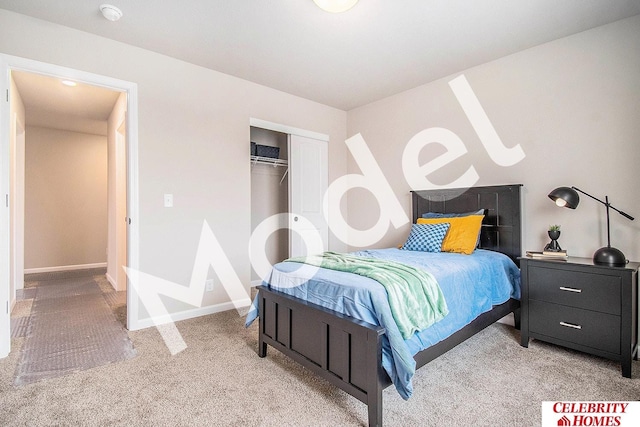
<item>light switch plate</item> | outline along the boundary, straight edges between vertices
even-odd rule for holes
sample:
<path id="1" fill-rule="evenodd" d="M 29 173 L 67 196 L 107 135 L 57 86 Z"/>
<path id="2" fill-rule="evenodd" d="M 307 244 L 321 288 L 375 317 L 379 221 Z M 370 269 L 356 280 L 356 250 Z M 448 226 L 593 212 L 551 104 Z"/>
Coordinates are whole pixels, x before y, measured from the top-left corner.
<path id="1" fill-rule="evenodd" d="M 173 207 L 173 195 L 171 194 L 164 194 L 164 207 Z"/>

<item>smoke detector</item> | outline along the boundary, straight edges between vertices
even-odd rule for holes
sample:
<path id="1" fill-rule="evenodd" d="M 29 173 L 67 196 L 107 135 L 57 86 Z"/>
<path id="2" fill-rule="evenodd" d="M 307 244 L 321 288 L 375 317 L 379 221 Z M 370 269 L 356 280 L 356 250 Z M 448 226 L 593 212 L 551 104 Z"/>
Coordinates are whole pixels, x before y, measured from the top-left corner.
<path id="1" fill-rule="evenodd" d="M 123 15 L 122 11 L 118 8 L 115 6 L 108 4 L 103 4 L 100 6 L 100 10 L 102 14 L 107 20 L 112 21 L 116 21 L 120 19 Z"/>

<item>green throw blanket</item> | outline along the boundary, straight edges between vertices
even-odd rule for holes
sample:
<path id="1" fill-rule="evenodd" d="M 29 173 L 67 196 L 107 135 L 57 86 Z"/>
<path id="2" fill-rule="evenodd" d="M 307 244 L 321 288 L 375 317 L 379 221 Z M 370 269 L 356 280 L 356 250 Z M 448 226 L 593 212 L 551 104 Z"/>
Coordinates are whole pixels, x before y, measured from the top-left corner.
<path id="1" fill-rule="evenodd" d="M 358 274 L 376 280 L 386 288 L 391 312 L 404 339 L 410 338 L 414 332 L 424 329 L 444 318 L 448 313 L 447 305 L 441 290 L 435 278 L 429 273 L 411 266 L 395 262 L 332 252 L 324 252 L 323 254 L 292 258 L 286 261 L 303 263 L 329 269 Z"/>

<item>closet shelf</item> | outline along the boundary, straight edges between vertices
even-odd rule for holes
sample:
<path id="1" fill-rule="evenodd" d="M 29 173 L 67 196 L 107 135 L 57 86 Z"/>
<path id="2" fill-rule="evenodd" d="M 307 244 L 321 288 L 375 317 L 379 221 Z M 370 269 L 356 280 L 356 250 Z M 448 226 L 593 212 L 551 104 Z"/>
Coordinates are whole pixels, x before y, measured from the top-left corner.
<path id="1" fill-rule="evenodd" d="M 252 156 L 250 157 L 252 165 L 259 164 L 270 165 L 274 167 L 288 167 L 288 161 L 283 159 L 272 158 L 259 156 Z"/>

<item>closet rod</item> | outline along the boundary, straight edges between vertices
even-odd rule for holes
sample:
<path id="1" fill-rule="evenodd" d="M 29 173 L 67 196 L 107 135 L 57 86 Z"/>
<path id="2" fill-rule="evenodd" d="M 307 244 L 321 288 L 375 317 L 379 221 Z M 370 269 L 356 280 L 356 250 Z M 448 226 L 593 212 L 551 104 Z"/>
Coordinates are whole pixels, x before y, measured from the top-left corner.
<path id="1" fill-rule="evenodd" d="M 273 165 L 271 166 L 277 167 L 279 166 L 284 167 L 288 166 L 288 161 L 283 159 L 271 158 L 267 157 L 255 156 L 251 156 L 251 160 L 253 165 L 258 164 Z"/>

